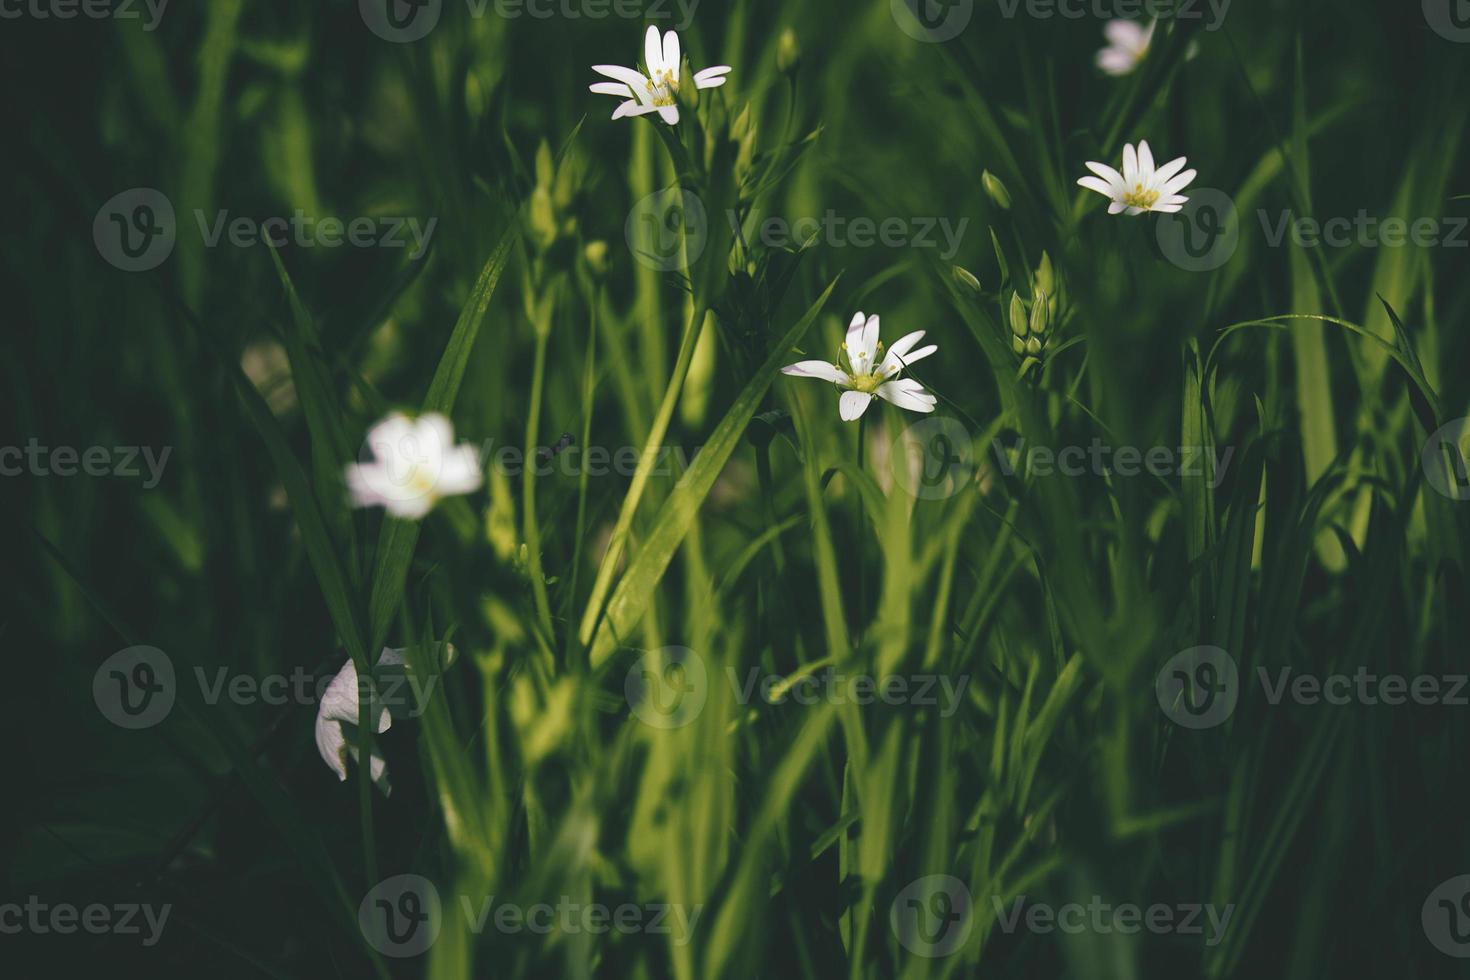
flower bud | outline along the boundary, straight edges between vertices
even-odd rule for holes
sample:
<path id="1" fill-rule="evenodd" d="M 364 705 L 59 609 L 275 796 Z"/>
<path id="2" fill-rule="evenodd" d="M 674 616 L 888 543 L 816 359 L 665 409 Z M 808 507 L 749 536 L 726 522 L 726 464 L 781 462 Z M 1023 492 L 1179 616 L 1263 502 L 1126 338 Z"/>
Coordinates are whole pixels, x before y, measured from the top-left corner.
<path id="1" fill-rule="evenodd" d="M 1033 336 L 1040 336 L 1045 334 L 1049 325 L 1049 313 L 1046 293 L 1039 290 L 1030 312 L 1029 330 Z"/>
<path id="2" fill-rule="evenodd" d="M 1038 336 L 1032 335 L 1026 342 L 1026 349 L 1027 353 L 1034 356 L 1040 354 L 1042 350 L 1042 343 Z"/>
<path id="3" fill-rule="evenodd" d="M 972 290 L 977 294 L 981 294 L 983 290 L 982 286 L 978 278 L 967 270 L 957 265 L 952 267 L 952 273 L 957 281 L 962 285 L 967 287 Z"/>
<path id="4" fill-rule="evenodd" d="M 799 68 L 801 57 L 801 49 L 794 31 L 788 27 L 782 34 L 778 42 L 776 61 L 778 69 L 783 74 L 792 74 Z"/>
<path id="5" fill-rule="evenodd" d="M 982 173 L 982 183 L 986 192 L 996 205 L 1005 210 L 1009 210 L 1011 206 L 1011 199 L 1008 191 L 1004 184 L 987 170 Z"/>
<path id="6" fill-rule="evenodd" d="M 1013 334 L 1018 337 L 1023 338 L 1027 335 L 1029 325 L 1027 312 L 1018 291 L 1013 291 L 1009 314 L 1010 323 Z"/>

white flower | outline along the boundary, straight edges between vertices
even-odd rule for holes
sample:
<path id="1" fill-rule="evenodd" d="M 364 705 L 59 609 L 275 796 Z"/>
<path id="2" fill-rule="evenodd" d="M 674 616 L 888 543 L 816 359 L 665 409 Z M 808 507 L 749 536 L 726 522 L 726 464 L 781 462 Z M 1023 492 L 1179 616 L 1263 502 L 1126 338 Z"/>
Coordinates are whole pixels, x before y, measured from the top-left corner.
<path id="1" fill-rule="evenodd" d="M 367 445 L 373 461 L 347 465 L 345 477 L 355 507 L 383 506 L 395 517 L 417 520 L 428 513 L 438 500 L 446 496 L 469 493 L 479 488 L 482 482 L 478 451 L 469 444 L 454 446 L 452 425 L 447 418 L 439 414 L 428 414 L 415 419 L 396 413 L 382 420 L 368 434 Z"/>
<path id="2" fill-rule="evenodd" d="M 1105 26 L 1105 35 L 1110 45 L 1100 50 L 1096 56 L 1096 63 L 1101 70 L 1112 76 L 1122 76 L 1132 73 L 1147 55 L 1152 38 L 1158 22 L 1153 20 L 1145 27 L 1132 20 L 1114 19 Z"/>
<path id="3" fill-rule="evenodd" d="M 905 335 L 891 346 L 880 362 L 877 357 L 884 352 L 879 338 L 880 320 L 878 314 L 866 318 L 860 311 L 851 320 L 837 365 L 816 359 L 803 361 L 781 368 L 786 375 L 816 378 L 834 383 L 845 390 L 840 399 L 839 414 L 844 421 L 853 421 L 862 416 L 875 394 L 900 407 L 914 412 L 929 413 L 934 411 L 937 399 L 913 379 L 896 377 L 905 367 L 937 351 L 936 344 L 913 350 L 926 333 L 922 329 Z"/>
<path id="4" fill-rule="evenodd" d="M 1124 213 L 1135 215 L 1150 211 L 1169 213 L 1179 212 L 1188 198 L 1178 193 L 1195 178 L 1197 170 L 1183 170 L 1187 158 L 1179 157 L 1156 169 L 1147 141 L 1140 141 L 1136 153 L 1133 144 L 1125 144 L 1122 174 L 1106 164 L 1090 161 L 1085 164 L 1096 176 L 1084 176 L 1076 183 L 1111 198 L 1108 214 Z"/>
<path id="5" fill-rule="evenodd" d="M 354 662 L 349 658 L 321 695 L 315 727 L 315 740 L 321 757 L 343 782 L 347 779 L 347 758 L 349 752 L 354 761 L 359 761 L 355 729 L 359 722 L 359 689 L 358 676 Z M 418 708 L 419 686 L 411 677 L 408 684 L 384 685 L 382 691 L 372 690 L 371 712 L 375 717 L 374 731 L 380 735 L 391 727 L 392 713 L 382 698 L 394 691 L 412 692 L 414 701 L 401 694 L 389 702 L 400 717 L 412 717 L 412 711 Z M 402 677 L 406 672 L 404 650 L 384 648 L 378 660 L 379 676 L 396 674 Z M 370 761 L 370 778 L 386 796 L 392 789 L 386 771 L 386 762 L 374 744 Z M 451 643 L 435 649 L 442 649 L 446 666 L 454 661 L 457 651 Z"/>
<path id="6" fill-rule="evenodd" d="M 349 659 L 321 695 L 315 727 L 315 740 L 323 760 L 344 782 L 347 778 L 347 752 L 357 761 L 359 753 L 354 734 L 345 730 L 344 724 L 356 727 L 359 721 L 359 688 L 357 671 L 353 661 Z M 372 781 L 387 795 L 392 791 L 386 773 L 386 762 L 374 746 L 369 764 Z M 390 711 L 374 697 L 373 709 L 377 716 L 374 732 L 386 732 L 391 725 Z M 385 648 L 379 658 L 378 665 L 404 666 L 403 651 Z"/>
<path id="7" fill-rule="evenodd" d="M 650 25 L 645 36 L 645 74 L 636 69 L 613 65 L 594 65 L 593 70 L 616 81 L 593 83 L 589 88 L 593 93 L 612 95 L 624 99 L 613 113 L 613 119 L 629 116 L 637 116 L 657 111 L 666 124 L 678 124 L 679 114 L 675 99 L 678 89 L 681 66 L 680 42 L 675 31 L 669 30 L 660 38 L 658 28 Z M 692 76 L 697 89 L 717 88 L 725 83 L 730 66 L 717 66 L 701 70 Z"/>

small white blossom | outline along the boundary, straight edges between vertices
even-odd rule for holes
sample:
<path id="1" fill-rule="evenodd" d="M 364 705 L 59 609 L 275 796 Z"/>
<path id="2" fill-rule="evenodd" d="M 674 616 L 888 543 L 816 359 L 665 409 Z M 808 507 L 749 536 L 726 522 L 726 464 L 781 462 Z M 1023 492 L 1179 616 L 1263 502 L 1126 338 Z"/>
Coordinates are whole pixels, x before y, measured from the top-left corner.
<path id="1" fill-rule="evenodd" d="M 894 343 L 880 361 L 883 345 L 879 338 L 880 320 L 878 315 L 866 317 L 859 311 L 851 321 L 837 364 L 816 360 L 802 361 L 782 368 L 782 373 L 793 376 L 816 378 L 834 383 L 844 390 L 839 403 L 839 414 L 844 421 L 852 421 L 861 417 L 875 395 L 909 411 L 927 414 L 934 411 L 937 399 L 913 379 L 897 377 L 907 366 L 938 351 L 936 345 L 913 349 L 926 333 L 921 330 L 907 334 Z"/>
<path id="2" fill-rule="evenodd" d="M 676 103 L 681 67 L 680 43 L 675 31 L 669 30 L 660 37 L 657 27 L 649 26 L 645 38 L 645 73 L 636 69 L 613 65 L 594 65 L 593 70 L 614 80 L 610 82 L 595 82 L 589 88 L 593 93 L 612 95 L 623 99 L 613 114 L 612 119 L 657 112 L 666 124 L 678 124 L 679 114 Z M 715 66 L 694 73 L 693 80 L 697 89 L 708 89 L 722 86 L 731 70 L 730 66 Z"/>
<path id="3" fill-rule="evenodd" d="M 1101 70 L 1112 76 L 1122 76 L 1134 72 L 1146 56 L 1158 22 L 1153 20 L 1145 27 L 1132 20 L 1114 19 L 1105 26 L 1105 35 L 1110 45 L 1098 51 L 1095 62 Z"/>
<path id="4" fill-rule="evenodd" d="M 415 419 L 395 413 L 382 420 L 369 433 L 366 446 L 373 458 L 368 462 L 347 465 L 345 476 L 354 507 L 382 506 L 395 517 L 414 520 L 423 518 L 442 497 L 473 492 L 480 487 L 483 478 L 477 450 L 469 444 L 454 446 L 452 425 L 447 418 L 439 414 L 428 414 Z"/>
<path id="5" fill-rule="evenodd" d="M 1187 159 L 1181 156 L 1156 169 L 1148 143 L 1141 140 L 1136 151 L 1132 144 L 1125 144 L 1122 174 L 1106 164 L 1090 161 L 1085 164 L 1094 175 L 1081 177 L 1077 182 L 1080 186 L 1097 192 L 1112 199 L 1107 213 L 1136 215 L 1150 211 L 1172 214 L 1180 211 L 1189 198 L 1177 193 L 1192 181 L 1198 172 L 1193 169 L 1183 170 Z"/>

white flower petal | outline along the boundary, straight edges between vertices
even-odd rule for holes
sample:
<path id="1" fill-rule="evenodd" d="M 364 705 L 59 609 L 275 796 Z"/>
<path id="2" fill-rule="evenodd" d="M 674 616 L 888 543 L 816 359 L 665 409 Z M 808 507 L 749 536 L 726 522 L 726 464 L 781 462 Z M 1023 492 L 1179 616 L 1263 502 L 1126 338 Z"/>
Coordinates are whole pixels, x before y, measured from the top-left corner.
<path id="1" fill-rule="evenodd" d="M 922 413 L 934 412 L 937 400 L 911 379 L 902 380 L 886 382 L 878 388 L 877 394 L 898 407 L 911 411 Z"/>
<path id="2" fill-rule="evenodd" d="M 620 104 L 614 112 L 611 118 L 616 119 L 626 117 L 636 117 L 657 111 L 657 107 L 640 103 L 634 100 L 630 100 Z"/>
<path id="3" fill-rule="evenodd" d="M 471 493 L 479 489 L 483 481 L 478 452 L 472 445 L 462 445 L 453 448 L 444 458 L 437 482 L 436 493 L 440 496 L 454 495 Z"/>
<path id="4" fill-rule="evenodd" d="M 873 395 L 865 392 L 853 391 L 846 391 L 841 396 L 839 406 L 840 417 L 845 421 L 854 421 L 861 417 L 872 400 Z"/>
<path id="5" fill-rule="evenodd" d="M 680 44 L 677 34 L 674 30 L 669 30 L 664 34 L 663 43 L 663 55 L 664 67 L 677 78 L 681 70 L 681 51 Z"/>
<path id="6" fill-rule="evenodd" d="M 1110 198 L 1120 191 L 1117 187 L 1096 176 L 1085 176 L 1076 181 L 1079 185 L 1087 189 L 1093 190 Z"/>
<path id="7" fill-rule="evenodd" d="M 868 318 L 860 311 L 855 313 L 848 326 L 845 338 L 846 345 L 850 353 L 860 348 L 864 326 Z"/>
<path id="8" fill-rule="evenodd" d="M 596 94 L 603 94 L 616 96 L 627 99 L 634 99 L 634 93 L 631 87 L 625 83 L 609 81 L 592 83 L 589 87 L 590 91 Z"/>
<path id="9" fill-rule="evenodd" d="M 1121 19 L 1113 19 L 1104 28 L 1105 36 L 1112 45 L 1130 49 L 1136 49 L 1144 39 L 1144 32 L 1136 21 Z"/>
<path id="10" fill-rule="evenodd" d="M 1098 67 L 1107 74 L 1115 76 L 1120 76 L 1128 74 L 1135 70 L 1138 64 L 1137 56 L 1129 52 L 1115 48 L 1105 48 L 1098 51 L 1095 60 Z"/>
<path id="11" fill-rule="evenodd" d="M 718 87 L 724 84 L 726 80 L 725 76 L 732 70 L 730 66 L 715 66 L 698 71 L 693 76 L 697 88 L 704 89 Z"/>
<path id="12" fill-rule="evenodd" d="M 1088 169 L 1106 182 L 1122 190 L 1126 186 L 1122 174 L 1113 168 L 1105 164 L 1089 160 L 1086 164 Z"/>
<path id="13" fill-rule="evenodd" d="M 1168 204 L 1157 204 L 1151 209 L 1156 212 L 1172 214 L 1181 211 L 1183 206 L 1182 203 L 1172 203 Z"/>
<path id="14" fill-rule="evenodd" d="M 782 373 L 791 376 L 815 378 L 839 384 L 847 384 L 850 379 L 848 375 L 831 363 L 819 360 L 806 360 L 782 367 Z"/>
<path id="15" fill-rule="evenodd" d="M 1187 186 L 1197 175 L 1196 169 L 1190 169 L 1181 173 L 1164 183 L 1162 187 L 1163 194 L 1175 194 L 1180 190 Z"/>
<path id="16" fill-rule="evenodd" d="M 1154 171 L 1154 160 L 1148 144 L 1146 140 L 1142 140 L 1138 145 L 1137 152 L 1138 179 L 1145 182 L 1151 181 Z"/>
<path id="17" fill-rule="evenodd" d="M 874 313 L 867 319 L 862 336 L 862 352 L 866 361 L 871 365 L 876 361 L 877 353 L 877 347 L 880 337 L 880 316 Z"/>
<path id="18" fill-rule="evenodd" d="M 1114 201 L 1109 205 L 1108 214 L 1115 215 L 1121 212 L 1125 209 L 1126 205 L 1118 201 Z"/>
<path id="19" fill-rule="evenodd" d="M 1138 164 L 1137 155 L 1133 144 L 1125 144 L 1124 151 L 1124 163 L 1122 174 L 1125 185 L 1131 187 L 1136 183 L 1138 175 Z"/>
<path id="20" fill-rule="evenodd" d="M 676 106 L 658 106 L 657 110 L 662 120 L 669 125 L 676 125 L 679 120 L 679 113 Z"/>
<path id="21" fill-rule="evenodd" d="M 593 65 L 593 70 L 608 77 L 626 84 L 635 92 L 646 87 L 648 78 L 635 69 L 614 65 Z"/>
<path id="22" fill-rule="evenodd" d="M 647 29 L 645 36 L 645 61 L 647 69 L 651 76 L 657 77 L 665 69 L 664 49 L 658 28 L 651 25 Z"/>
<path id="23" fill-rule="evenodd" d="M 1186 157 L 1181 156 L 1164 164 L 1155 171 L 1155 181 L 1161 183 L 1167 182 L 1171 178 L 1177 174 L 1185 165 L 1187 161 Z"/>

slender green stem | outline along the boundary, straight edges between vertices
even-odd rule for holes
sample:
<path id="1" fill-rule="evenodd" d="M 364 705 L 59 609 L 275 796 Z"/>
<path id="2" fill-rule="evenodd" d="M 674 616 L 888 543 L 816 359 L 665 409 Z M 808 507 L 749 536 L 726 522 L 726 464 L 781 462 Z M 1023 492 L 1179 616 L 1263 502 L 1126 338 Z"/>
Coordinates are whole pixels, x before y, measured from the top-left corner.
<path id="1" fill-rule="evenodd" d="M 541 561 L 539 533 L 535 507 L 535 477 L 538 464 L 536 456 L 547 347 L 549 338 L 548 324 L 538 324 L 537 329 L 530 404 L 527 422 L 523 471 L 523 534 L 527 550 L 527 571 L 530 577 L 538 617 L 547 637 L 553 637 L 552 621 Z"/>

